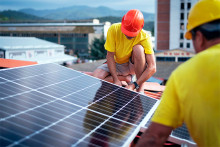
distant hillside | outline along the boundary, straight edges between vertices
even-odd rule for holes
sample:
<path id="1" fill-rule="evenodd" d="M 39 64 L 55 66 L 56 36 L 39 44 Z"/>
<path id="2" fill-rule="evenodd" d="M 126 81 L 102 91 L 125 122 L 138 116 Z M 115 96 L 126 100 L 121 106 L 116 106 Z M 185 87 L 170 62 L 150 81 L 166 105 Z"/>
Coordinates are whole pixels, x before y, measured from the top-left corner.
<path id="1" fill-rule="evenodd" d="M 117 17 L 110 16 L 106 17 L 98 17 L 97 19 L 101 20 L 100 21 L 100 22 L 104 22 L 108 21 L 112 23 L 110 24 L 121 22 L 122 18 L 123 17 Z M 154 27 L 154 21 L 145 21 L 144 28 L 142 28 L 149 31 L 153 31 Z"/>
<path id="2" fill-rule="evenodd" d="M 108 16 L 104 17 L 99 17 L 95 18 L 97 19 L 102 23 L 106 22 L 107 21 L 112 23 L 110 24 L 114 23 L 121 22 L 122 18 L 123 17 L 121 17 Z"/>
<path id="3" fill-rule="evenodd" d="M 72 20 L 89 19 L 93 18 L 102 17 L 112 16 L 117 17 L 121 17 L 128 11 L 120 10 L 116 10 L 101 6 L 102 7 L 97 7 L 79 6 L 70 6 L 72 7 L 58 8 L 60 9 L 44 10 L 26 9 L 22 9 L 18 11 L 28 14 L 34 15 L 39 17 L 43 17 L 48 19 L 59 20 L 65 20 L 63 19 Z M 146 21 L 153 21 L 154 19 L 154 14 L 152 13 L 147 13 L 143 12 L 144 17 Z"/>
<path id="4" fill-rule="evenodd" d="M 23 13 L 21 12 L 9 10 L 5 11 L 0 11 L 0 21 L 16 21 L 23 20 L 21 21 L 30 20 L 43 20 L 45 19 L 37 16 L 36 16 L 28 14 Z"/>

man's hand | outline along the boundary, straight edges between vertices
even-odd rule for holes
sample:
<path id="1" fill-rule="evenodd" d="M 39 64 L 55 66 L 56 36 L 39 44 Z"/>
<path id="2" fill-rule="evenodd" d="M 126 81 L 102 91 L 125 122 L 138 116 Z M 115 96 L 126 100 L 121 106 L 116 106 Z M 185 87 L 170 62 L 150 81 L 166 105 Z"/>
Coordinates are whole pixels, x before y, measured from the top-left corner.
<path id="1" fill-rule="evenodd" d="M 117 85 L 122 86 L 122 84 L 120 80 L 118 78 L 116 70 L 116 64 L 114 60 L 114 56 L 115 54 L 116 53 L 112 52 L 107 51 L 107 64 L 111 75 L 113 79 L 113 83 Z"/>
<path id="2" fill-rule="evenodd" d="M 133 83 L 128 85 L 124 88 L 126 88 L 130 90 L 134 90 L 135 86 Z"/>
<path id="3" fill-rule="evenodd" d="M 120 80 L 119 79 L 115 79 L 117 80 L 114 80 L 114 84 L 119 85 L 117 86 L 122 86 L 122 84 Z"/>
<path id="4" fill-rule="evenodd" d="M 160 124 L 152 122 L 148 128 L 141 137 L 142 138 L 138 141 L 137 146 L 138 147 L 163 147 L 163 145 L 166 141 L 169 136 L 169 135 L 173 129 L 172 127 L 167 126 Z"/>

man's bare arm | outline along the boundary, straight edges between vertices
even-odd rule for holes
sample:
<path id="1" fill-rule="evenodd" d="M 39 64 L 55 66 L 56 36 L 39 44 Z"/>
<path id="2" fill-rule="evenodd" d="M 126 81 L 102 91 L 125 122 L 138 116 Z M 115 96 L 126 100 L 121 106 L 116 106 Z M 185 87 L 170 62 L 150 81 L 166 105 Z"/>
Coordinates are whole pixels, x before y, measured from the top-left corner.
<path id="1" fill-rule="evenodd" d="M 152 76 L 156 71 L 156 64 L 154 54 L 146 54 L 145 57 L 146 57 L 147 67 L 140 77 L 136 82 L 140 85 L 142 84 Z"/>
<path id="2" fill-rule="evenodd" d="M 167 140 L 170 134 L 173 129 L 174 128 L 170 127 L 160 124 L 152 122 L 148 128 L 141 137 L 141 138 L 138 142 L 137 147 L 162 147 L 163 145 Z"/>
<path id="3" fill-rule="evenodd" d="M 111 52 L 107 51 L 107 64 L 110 72 L 113 79 L 113 83 L 118 85 L 121 86 L 122 86 L 121 81 L 118 79 L 116 69 L 116 64 L 114 58 L 115 53 L 113 52 Z"/>

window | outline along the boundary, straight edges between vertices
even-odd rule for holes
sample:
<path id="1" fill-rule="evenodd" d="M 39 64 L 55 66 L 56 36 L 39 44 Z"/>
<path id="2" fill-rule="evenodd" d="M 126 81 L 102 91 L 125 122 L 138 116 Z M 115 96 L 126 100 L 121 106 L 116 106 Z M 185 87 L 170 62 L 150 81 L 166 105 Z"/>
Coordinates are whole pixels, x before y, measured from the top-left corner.
<path id="1" fill-rule="evenodd" d="M 180 25 L 180 29 L 183 30 L 184 30 L 184 23 L 181 23 Z"/>
<path id="2" fill-rule="evenodd" d="M 183 43 L 181 41 L 180 46 L 180 48 L 183 48 Z"/>
<path id="3" fill-rule="evenodd" d="M 25 59 L 26 57 L 26 53 L 24 52 L 10 52 L 9 55 L 9 59 Z"/>
<path id="4" fill-rule="evenodd" d="M 4 51 L 0 51 L 0 58 L 4 58 Z"/>
<path id="5" fill-rule="evenodd" d="M 168 62 L 175 61 L 175 57 L 165 57 L 165 61 L 170 61 Z"/>
<path id="6" fill-rule="evenodd" d="M 184 34 L 182 33 L 180 33 L 180 39 L 184 39 Z"/>
<path id="7" fill-rule="evenodd" d="M 156 57 L 156 60 L 159 61 L 166 61 L 170 62 L 175 61 L 175 57 Z"/>
<path id="8" fill-rule="evenodd" d="M 181 13 L 181 20 L 184 20 L 184 13 Z"/>
<path id="9" fill-rule="evenodd" d="M 165 61 L 165 57 L 156 57 L 156 61 Z"/>
<path id="10" fill-rule="evenodd" d="M 0 33 L 0 36 L 10 36 L 10 33 Z"/>
<path id="11" fill-rule="evenodd" d="M 190 48 L 190 43 L 187 43 L 187 48 Z"/>
<path id="12" fill-rule="evenodd" d="M 13 33 L 12 36 L 19 36 L 19 34 Z"/>
<path id="13" fill-rule="evenodd" d="M 184 3 L 181 3 L 181 10 L 184 10 Z"/>
<path id="14" fill-rule="evenodd" d="M 35 51 L 35 57 L 46 57 L 47 55 L 47 51 Z"/>
<path id="15" fill-rule="evenodd" d="M 178 62 L 183 62 L 188 60 L 189 59 L 191 58 L 189 57 L 178 57 Z"/>
<path id="16" fill-rule="evenodd" d="M 189 10 L 191 7 L 191 3 L 189 1 L 187 4 L 187 9 Z"/>

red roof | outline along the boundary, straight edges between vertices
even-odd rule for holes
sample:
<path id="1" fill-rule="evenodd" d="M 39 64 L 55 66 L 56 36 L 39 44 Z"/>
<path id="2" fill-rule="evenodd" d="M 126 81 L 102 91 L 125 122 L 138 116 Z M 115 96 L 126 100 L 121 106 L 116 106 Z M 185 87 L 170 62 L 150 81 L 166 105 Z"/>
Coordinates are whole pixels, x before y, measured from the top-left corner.
<path id="1" fill-rule="evenodd" d="M 37 62 L 27 61 L 18 60 L 8 59 L 0 58 L 0 67 L 9 68 L 17 67 L 31 65 L 37 64 Z"/>
<path id="2" fill-rule="evenodd" d="M 153 93 L 155 92 L 144 91 L 145 95 L 152 98 L 159 99 L 161 98 L 162 94 L 162 92 Z"/>

